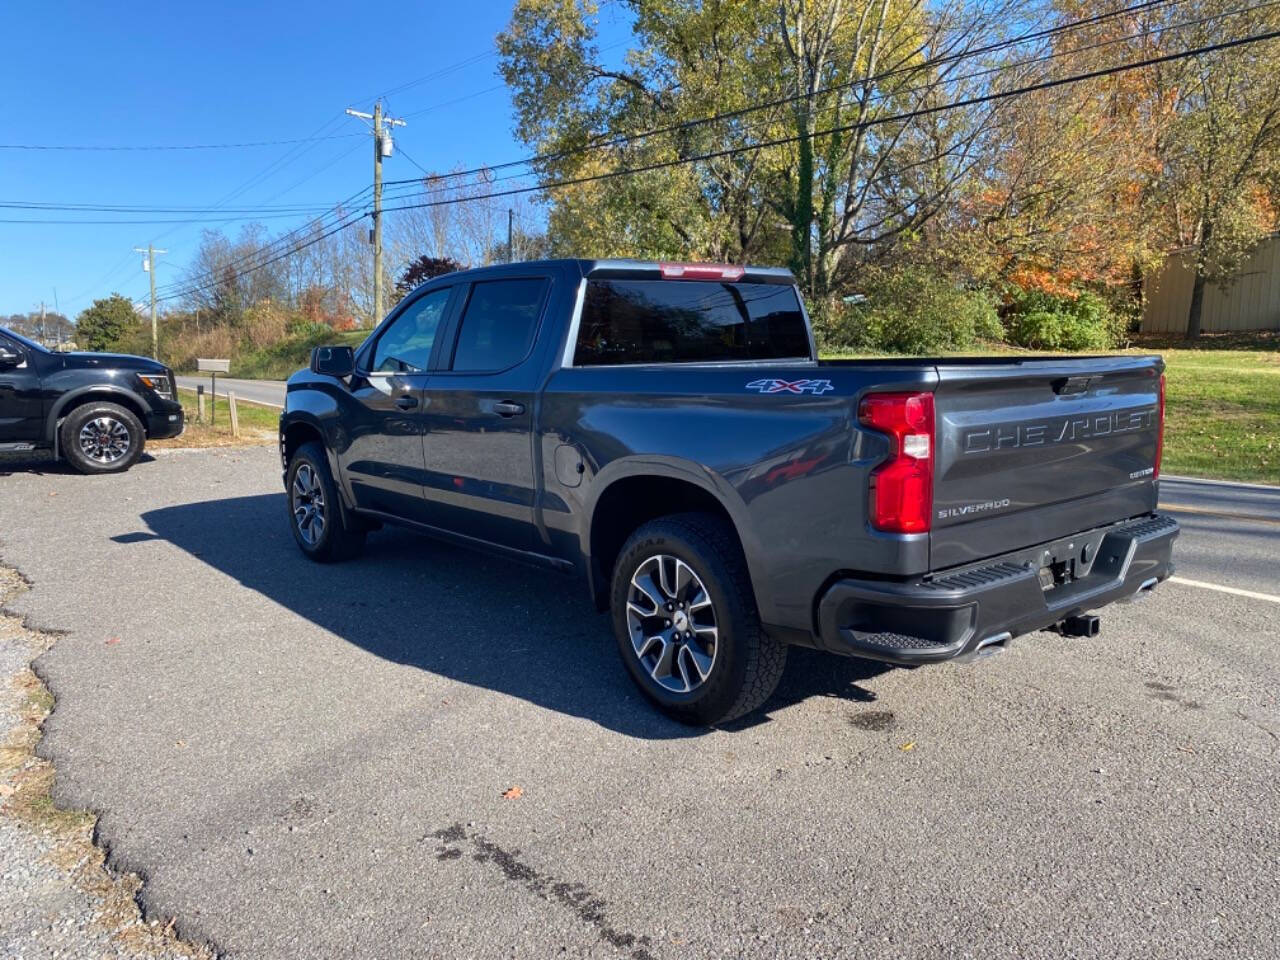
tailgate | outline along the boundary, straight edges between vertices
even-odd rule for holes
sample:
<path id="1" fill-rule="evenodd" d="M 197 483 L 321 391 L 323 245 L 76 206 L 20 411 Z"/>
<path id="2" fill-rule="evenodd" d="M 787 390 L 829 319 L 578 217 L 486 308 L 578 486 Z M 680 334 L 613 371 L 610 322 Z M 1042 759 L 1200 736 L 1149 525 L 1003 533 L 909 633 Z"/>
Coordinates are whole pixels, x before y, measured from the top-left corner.
<path id="1" fill-rule="evenodd" d="M 1164 361 L 1151 355 L 1060 359 L 1012 360 L 962 360 L 938 365 L 934 507 L 931 537 L 931 567 L 941 569 L 1032 545 L 1152 511 L 1157 500 L 1154 468 L 1160 424 L 1160 381 Z"/>

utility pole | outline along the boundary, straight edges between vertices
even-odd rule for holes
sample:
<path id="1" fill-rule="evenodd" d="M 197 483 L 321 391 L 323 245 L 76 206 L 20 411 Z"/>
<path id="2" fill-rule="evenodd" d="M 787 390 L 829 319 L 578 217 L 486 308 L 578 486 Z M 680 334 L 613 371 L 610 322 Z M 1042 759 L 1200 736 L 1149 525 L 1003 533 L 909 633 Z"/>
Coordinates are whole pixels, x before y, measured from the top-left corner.
<path id="1" fill-rule="evenodd" d="M 149 274 L 150 292 L 150 310 L 152 353 L 153 358 L 158 359 L 158 336 L 155 270 L 155 262 L 154 258 L 156 253 L 165 254 L 167 250 L 156 250 L 151 243 L 145 250 L 138 247 L 133 248 L 135 252 L 146 254 L 146 258 L 143 262 L 143 270 Z"/>
<path id="2" fill-rule="evenodd" d="M 382 110 L 382 104 L 380 100 L 375 102 L 373 115 L 348 108 L 345 113 L 370 122 L 374 141 L 374 160 L 373 203 L 371 239 L 374 249 L 374 297 L 373 320 L 375 325 L 382 320 L 384 305 L 383 287 L 381 218 L 382 202 L 382 160 L 392 155 L 393 143 L 390 128 L 407 124 L 403 119 L 385 117 Z"/>
<path id="3" fill-rule="evenodd" d="M 513 208 L 508 208 L 508 263 L 514 262 L 513 231 Z"/>

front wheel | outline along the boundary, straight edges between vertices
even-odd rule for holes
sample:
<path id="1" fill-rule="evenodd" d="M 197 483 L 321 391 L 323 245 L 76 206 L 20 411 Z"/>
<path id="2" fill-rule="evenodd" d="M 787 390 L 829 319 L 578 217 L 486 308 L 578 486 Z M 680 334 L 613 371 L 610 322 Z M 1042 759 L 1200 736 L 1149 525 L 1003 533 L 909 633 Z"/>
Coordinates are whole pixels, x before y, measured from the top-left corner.
<path id="1" fill-rule="evenodd" d="M 785 667 L 786 647 L 766 634 L 761 627 L 745 559 L 733 531 L 723 519 L 707 513 L 686 513 L 661 518 L 641 526 L 625 543 L 614 569 L 611 596 L 614 627 L 620 653 L 632 679 L 661 710 L 684 723 L 707 725 L 730 721 L 760 707 L 774 691 Z"/>
<path id="2" fill-rule="evenodd" d="M 306 556 L 319 562 L 330 562 L 347 559 L 358 554 L 363 547 L 365 538 L 364 530 L 355 526 L 343 507 L 323 448 L 318 443 L 306 443 L 293 453 L 286 476 L 291 531 L 299 547 Z"/>
<path id="3" fill-rule="evenodd" d="M 143 450 L 145 442 L 145 431 L 138 417 L 127 408 L 111 402 L 91 402 L 76 408 L 64 418 L 59 429 L 59 445 L 63 456 L 74 469 L 83 474 L 106 474 L 126 471 L 136 462 Z"/>

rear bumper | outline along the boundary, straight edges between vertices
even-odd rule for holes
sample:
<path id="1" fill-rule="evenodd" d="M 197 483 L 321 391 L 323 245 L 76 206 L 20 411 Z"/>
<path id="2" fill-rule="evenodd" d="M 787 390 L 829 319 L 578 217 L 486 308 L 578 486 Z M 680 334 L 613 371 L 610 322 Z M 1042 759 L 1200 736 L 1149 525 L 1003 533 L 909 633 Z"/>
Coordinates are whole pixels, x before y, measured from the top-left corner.
<path id="1" fill-rule="evenodd" d="M 985 646 L 1059 623 L 1063 620 L 1149 590 L 1172 574 L 1172 544 L 1180 529 L 1171 516 L 1153 515 L 1088 531 L 947 572 L 933 578 L 901 582 L 847 578 L 831 584 L 818 600 L 819 644 L 830 651 L 906 665 L 937 662 L 972 653 Z M 1054 563 L 1074 571 L 1074 579 L 1046 590 L 1042 587 L 1039 570 Z"/>

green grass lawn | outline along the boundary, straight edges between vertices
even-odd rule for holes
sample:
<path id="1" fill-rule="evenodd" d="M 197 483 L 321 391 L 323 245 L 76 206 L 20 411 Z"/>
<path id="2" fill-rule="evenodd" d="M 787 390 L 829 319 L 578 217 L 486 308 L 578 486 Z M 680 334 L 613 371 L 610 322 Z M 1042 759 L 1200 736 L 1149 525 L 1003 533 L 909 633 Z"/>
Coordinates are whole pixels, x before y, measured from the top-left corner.
<path id="1" fill-rule="evenodd" d="M 1159 349 L 1166 362 L 1166 424 L 1163 472 L 1175 474 L 1276 484 L 1280 482 L 1280 350 L 1231 350 Z"/>

